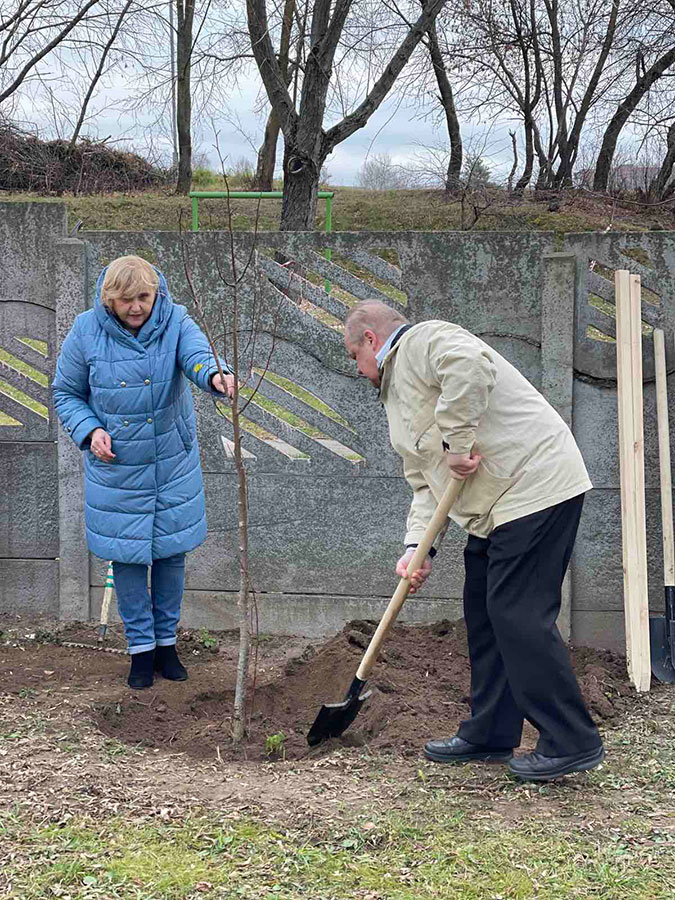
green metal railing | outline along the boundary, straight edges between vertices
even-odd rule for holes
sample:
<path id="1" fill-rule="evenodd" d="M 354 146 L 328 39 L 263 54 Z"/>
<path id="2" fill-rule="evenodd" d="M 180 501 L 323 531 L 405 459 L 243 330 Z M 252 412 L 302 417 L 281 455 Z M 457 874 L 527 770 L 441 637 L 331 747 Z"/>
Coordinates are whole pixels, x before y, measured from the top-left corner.
<path id="1" fill-rule="evenodd" d="M 283 191 L 192 191 L 189 195 L 191 200 L 192 222 L 192 231 L 196 233 L 199 229 L 199 221 L 198 204 L 200 199 L 283 199 Z M 326 199 L 325 233 L 329 235 L 332 231 L 332 203 L 335 193 L 331 191 L 319 191 L 317 195 L 318 199 Z M 325 283 L 325 290 L 329 293 L 331 289 L 331 282 L 326 278 Z M 331 260 L 331 249 L 325 249 L 326 260 Z"/>

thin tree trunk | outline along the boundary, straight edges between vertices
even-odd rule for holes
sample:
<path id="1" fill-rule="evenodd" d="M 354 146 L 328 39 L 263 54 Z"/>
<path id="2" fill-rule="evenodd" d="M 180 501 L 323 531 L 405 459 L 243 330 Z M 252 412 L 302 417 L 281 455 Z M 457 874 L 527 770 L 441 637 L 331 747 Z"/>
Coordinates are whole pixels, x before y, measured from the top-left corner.
<path id="1" fill-rule="evenodd" d="M 463 158 L 463 148 L 459 123 L 451 84 L 446 71 L 438 39 L 435 20 L 428 32 L 430 55 L 440 94 L 440 98 L 445 114 L 450 147 L 450 157 L 446 175 L 445 188 L 446 192 L 453 193 L 460 189 L 461 183 L 461 173 Z"/>
<path id="2" fill-rule="evenodd" d="M 523 112 L 525 132 L 525 167 L 523 173 L 517 183 L 514 193 L 521 197 L 531 178 L 533 169 L 535 128 L 533 113 L 539 101 L 541 93 L 541 68 L 537 37 L 536 20 L 534 16 L 534 1 L 530 0 L 530 21 L 523 21 L 524 5 L 522 9 L 515 0 L 510 0 L 510 8 L 518 45 L 522 59 L 524 83 L 524 87 L 519 104 Z M 534 50 L 534 78 L 532 71 L 532 63 L 530 59 L 530 49 Z"/>
<path id="3" fill-rule="evenodd" d="M 177 188 L 177 193 L 186 195 L 190 192 L 192 177 L 191 100 L 191 67 L 195 0 L 177 0 L 177 123 L 179 158 Z"/>
<path id="4" fill-rule="evenodd" d="M 675 163 L 675 120 L 669 127 L 667 139 L 667 148 L 666 153 L 658 173 L 651 183 L 649 189 L 649 194 L 655 199 L 660 200 L 664 199 L 675 190 L 673 184 L 667 185 L 672 174 Z"/>
<path id="5" fill-rule="evenodd" d="M 178 163 L 177 124 L 176 118 L 177 112 L 176 89 L 176 52 L 175 48 L 176 40 L 176 33 L 174 23 L 174 1 L 170 0 L 169 7 L 170 65 L 171 89 L 171 125 L 172 147 L 172 171 L 177 173 Z"/>
<path id="6" fill-rule="evenodd" d="M 259 190 L 271 191 L 273 187 L 273 180 L 276 158 L 278 138 L 281 127 L 280 119 L 276 110 L 272 107 L 266 125 L 263 142 L 258 152 L 255 186 Z M 281 74 L 288 86 L 290 81 L 289 60 L 290 45 L 295 8 L 295 0 L 286 0 L 283 15 L 278 61 Z"/>
<path id="7" fill-rule="evenodd" d="M 509 174 L 507 182 L 507 190 L 510 195 L 513 190 L 513 179 L 517 170 L 518 164 L 518 157 L 516 137 L 516 131 L 511 131 L 509 132 L 512 142 L 512 147 L 514 160 L 513 165 Z"/>
<path id="8" fill-rule="evenodd" d="M 533 130 L 532 123 L 528 120 L 525 121 L 525 165 L 524 170 L 516 185 L 514 192 L 517 196 L 521 196 L 531 179 L 533 168 L 534 155 L 533 136 Z"/>
<path id="9" fill-rule="evenodd" d="M 573 183 L 573 170 L 577 158 L 580 138 L 592 103 L 596 95 L 596 90 L 613 45 L 617 24 L 620 0 L 611 0 L 612 7 L 601 51 L 581 102 L 578 106 L 570 133 L 567 136 L 565 124 L 566 107 L 562 103 L 562 70 L 557 68 L 556 79 L 560 93 L 560 107 L 557 113 L 558 121 L 563 124 L 562 134 L 556 139 L 560 150 L 560 164 L 554 178 L 549 178 L 549 184 L 561 187 L 571 187 Z M 557 28 L 558 5 L 555 1 L 552 14 Z M 559 52 L 561 57 L 559 35 L 555 48 L 554 59 Z"/>
<path id="10" fill-rule="evenodd" d="M 259 149 L 255 179 L 255 189 L 263 191 L 271 191 L 273 187 L 273 181 L 280 124 L 278 115 L 273 108 L 269 115 L 265 129 L 263 142 Z"/>
<path id="11" fill-rule="evenodd" d="M 242 454 L 242 438 L 239 418 L 238 365 L 238 300 L 235 295 L 233 315 L 234 325 L 232 338 L 233 366 L 235 370 L 235 393 L 232 404 L 232 416 L 234 447 L 234 459 L 238 486 L 237 501 L 238 523 L 238 557 L 240 576 L 240 586 L 238 599 L 239 621 L 239 650 L 233 710 L 233 719 L 232 734 L 234 743 L 239 745 L 245 734 L 245 711 L 247 692 L 247 681 L 251 642 L 248 549 L 248 509 L 246 472 Z"/>
<path id="12" fill-rule="evenodd" d="M 104 67 L 109 53 L 118 35 L 125 17 L 134 0 L 128 0 L 118 18 L 109 40 L 105 46 L 103 51 L 96 71 L 91 81 L 83 101 L 80 113 L 68 147 L 68 152 L 72 153 L 86 117 L 87 108 L 96 87 L 103 73 Z"/>
<path id="13" fill-rule="evenodd" d="M 533 144 L 539 163 L 540 168 L 535 187 L 535 189 L 542 189 L 546 187 L 552 187 L 554 182 L 554 176 L 549 163 L 549 160 L 543 148 L 538 127 L 533 121 L 532 125 L 533 137 Z"/>
<path id="14" fill-rule="evenodd" d="M 675 62 L 675 47 L 673 47 L 653 64 L 636 83 L 632 90 L 622 102 L 606 128 L 596 164 L 593 188 L 597 191 L 606 191 L 617 142 L 624 125 L 641 100 L 651 87 Z"/>

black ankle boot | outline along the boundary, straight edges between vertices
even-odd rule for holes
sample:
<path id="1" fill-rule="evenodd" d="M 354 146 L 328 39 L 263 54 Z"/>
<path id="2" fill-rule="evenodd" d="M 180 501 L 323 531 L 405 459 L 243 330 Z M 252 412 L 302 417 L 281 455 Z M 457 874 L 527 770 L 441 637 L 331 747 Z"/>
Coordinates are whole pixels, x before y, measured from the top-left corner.
<path id="1" fill-rule="evenodd" d="M 181 663 L 177 654 L 175 645 L 157 646 L 155 650 L 154 666 L 155 670 L 160 672 L 165 679 L 176 681 L 183 681 L 188 679 L 188 672 Z"/>
<path id="2" fill-rule="evenodd" d="M 144 652 L 136 653 L 131 655 L 131 666 L 128 678 L 128 686 L 134 689 L 141 689 L 151 687 L 154 679 L 153 670 L 153 666 L 155 650 L 150 650 Z"/>

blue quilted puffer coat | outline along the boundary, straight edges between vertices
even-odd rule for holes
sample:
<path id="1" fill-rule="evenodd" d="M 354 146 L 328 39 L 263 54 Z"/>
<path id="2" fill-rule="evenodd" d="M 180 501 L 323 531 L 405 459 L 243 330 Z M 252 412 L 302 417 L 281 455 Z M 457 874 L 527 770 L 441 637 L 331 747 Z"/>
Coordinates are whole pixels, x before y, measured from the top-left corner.
<path id="1" fill-rule="evenodd" d="M 105 269 L 98 281 L 94 308 L 78 316 L 63 344 L 54 381 L 55 406 L 61 422 L 78 447 L 84 450 L 86 531 L 89 550 L 103 559 L 143 564 L 191 550 L 204 541 L 206 534 L 205 505 L 192 395 L 186 377 L 203 390 L 224 398 L 210 387 L 210 378 L 218 369 L 206 338 L 184 308 L 172 302 L 164 277 L 159 273 L 159 290 L 150 317 L 134 337 L 99 300 Z M 90 452 L 88 435 L 97 427 L 110 433 L 115 460 L 103 463 Z M 221 360 L 225 373 L 232 371 Z"/>

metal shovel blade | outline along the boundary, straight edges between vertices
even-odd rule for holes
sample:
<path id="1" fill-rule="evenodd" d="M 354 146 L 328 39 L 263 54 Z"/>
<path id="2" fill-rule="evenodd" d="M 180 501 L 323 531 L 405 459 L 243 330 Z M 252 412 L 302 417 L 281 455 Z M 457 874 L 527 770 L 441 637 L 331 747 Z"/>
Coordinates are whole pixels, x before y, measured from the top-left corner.
<path id="1" fill-rule="evenodd" d="M 343 702 L 331 704 L 323 704 L 307 736 L 308 744 L 313 747 L 327 739 L 340 736 L 352 723 L 358 714 L 362 705 L 370 696 L 372 692 L 361 693 L 367 682 L 355 677 Z"/>
<path id="2" fill-rule="evenodd" d="M 656 616 L 649 619 L 651 662 L 651 672 L 661 683 L 675 684 L 675 668 L 672 661 L 668 622 L 664 616 Z"/>

